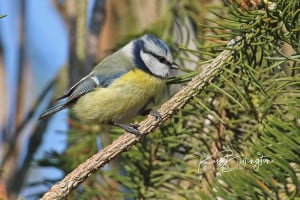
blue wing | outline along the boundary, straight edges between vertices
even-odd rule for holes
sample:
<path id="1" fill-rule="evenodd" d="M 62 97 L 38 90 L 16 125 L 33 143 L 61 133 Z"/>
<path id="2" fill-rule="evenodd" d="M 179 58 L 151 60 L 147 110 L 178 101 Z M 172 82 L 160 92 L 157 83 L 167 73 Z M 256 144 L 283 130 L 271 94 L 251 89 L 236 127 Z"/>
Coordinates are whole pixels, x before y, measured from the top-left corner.
<path id="1" fill-rule="evenodd" d="M 60 102 L 54 106 L 45 111 L 39 118 L 40 119 L 55 113 L 67 107 L 71 104 L 75 102 L 78 98 L 87 93 L 92 91 L 97 88 L 102 87 L 107 87 L 116 79 L 120 77 L 125 74 L 133 68 L 128 65 L 123 66 L 125 67 L 117 67 L 113 65 L 114 63 L 105 63 L 105 62 L 100 65 L 96 66 L 96 70 L 93 71 L 74 85 L 68 90 L 66 91 L 64 95 L 56 99 L 61 101 Z M 109 66 L 108 65 L 108 64 L 113 64 Z M 97 69 L 98 66 L 98 71 Z"/>
<path id="2" fill-rule="evenodd" d="M 65 93 L 63 96 L 58 98 L 57 100 L 61 100 L 62 99 L 67 98 L 67 103 L 71 102 L 76 99 L 85 94 L 92 91 L 96 88 L 98 87 L 102 87 L 104 88 L 109 86 L 113 81 L 129 71 L 130 70 L 124 70 L 114 74 L 106 74 L 106 75 L 99 73 L 93 72 L 82 79 L 74 85 L 67 91 Z"/>

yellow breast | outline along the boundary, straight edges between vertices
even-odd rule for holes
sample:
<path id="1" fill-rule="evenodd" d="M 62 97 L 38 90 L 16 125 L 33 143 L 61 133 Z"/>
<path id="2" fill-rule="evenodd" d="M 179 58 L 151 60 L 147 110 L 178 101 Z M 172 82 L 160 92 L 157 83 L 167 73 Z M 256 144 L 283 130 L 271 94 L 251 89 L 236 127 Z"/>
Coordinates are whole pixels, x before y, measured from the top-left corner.
<path id="1" fill-rule="evenodd" d="M 139 69 L 135 69 L 115 80 L 108 88 L 99 88 L 92 92 L 86 94 L 78 99 L 76 103 L 73 107 L 74 112 L 80 119 L 84 121 L 103 124 L 103 123 L 128 121 L 136 115 L 149 101 L 158 99 L 162 92 L 165 86 L 164 80 L 153 76 Z"/>

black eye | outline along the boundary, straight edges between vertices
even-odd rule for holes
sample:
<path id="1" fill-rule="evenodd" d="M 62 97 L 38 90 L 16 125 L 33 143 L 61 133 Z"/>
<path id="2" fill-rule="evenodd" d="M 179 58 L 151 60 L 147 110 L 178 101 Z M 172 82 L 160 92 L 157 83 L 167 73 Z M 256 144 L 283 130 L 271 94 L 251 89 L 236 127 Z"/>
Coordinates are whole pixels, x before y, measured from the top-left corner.
<path id="1" fill-rule="evenodd" d="M 149 54 L 154 57 L 160 62 L 166 65 L 172 66 L 170 65 L 172 65 L 165 57 L 157 55 L 153 53 L 152 52 L 145 49 L 142 49 L 143 52 L 147 54 Z"/>
<path id="2" fill-rule="evenodd" d="M 158 56 L 158 60 L 163 63 L 165 62 L 165 58 L 161 56 Z"/>
<path id="3" fill-rule="evenodd" d="M 168 65 L 169 63 L 164 57 L 160 56 L 157 57 L 160 62 L 165 64 Z"/>

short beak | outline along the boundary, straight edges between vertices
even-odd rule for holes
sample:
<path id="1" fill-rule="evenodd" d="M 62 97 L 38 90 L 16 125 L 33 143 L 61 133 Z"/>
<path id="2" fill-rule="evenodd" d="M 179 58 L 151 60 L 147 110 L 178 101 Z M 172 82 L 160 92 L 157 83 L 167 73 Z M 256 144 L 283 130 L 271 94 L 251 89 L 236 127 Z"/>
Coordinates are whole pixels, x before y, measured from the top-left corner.
<path id="1" fill-rule="evenodd" d="M 174 69 L 179 69 L 180 67 L 177 63 L 173 62 L 171 65 L 171 68 Z"/>

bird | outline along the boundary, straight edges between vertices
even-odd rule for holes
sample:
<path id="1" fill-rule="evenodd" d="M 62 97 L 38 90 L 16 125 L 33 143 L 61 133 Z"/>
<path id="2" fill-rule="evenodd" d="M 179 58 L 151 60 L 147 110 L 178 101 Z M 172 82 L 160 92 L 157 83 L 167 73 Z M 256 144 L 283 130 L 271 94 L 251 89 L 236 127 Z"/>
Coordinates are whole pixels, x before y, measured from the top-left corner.
<path id="1" fill-rule="evenodd" d="M 155 110 L 149 109 L 149 105 L 157 103 L 166 86 L 165 80 L 169 77 L 171 69 L 178 69 L 179 65 L 174 62 L 170 49 L 162 40 L 151 34 L 146 34 L 136 39 L 131 41 L 123 47 L 105 58 L 97 64 L 91 72 L 80 80 L 69 89 L 62 96 L 57 99 L 58 103 L 41 114 L 39 119 L 42 119 L 66 108 L 71 108 L 76 116 L 83 122 L 104 125 L 111 125 L 116 126 L 136 135 L 141 135 L 138 129 L 135 125 L 125 124 L 130 120 L 139 115 L 151 114 L 161 121 L 161 115 Z"/>

